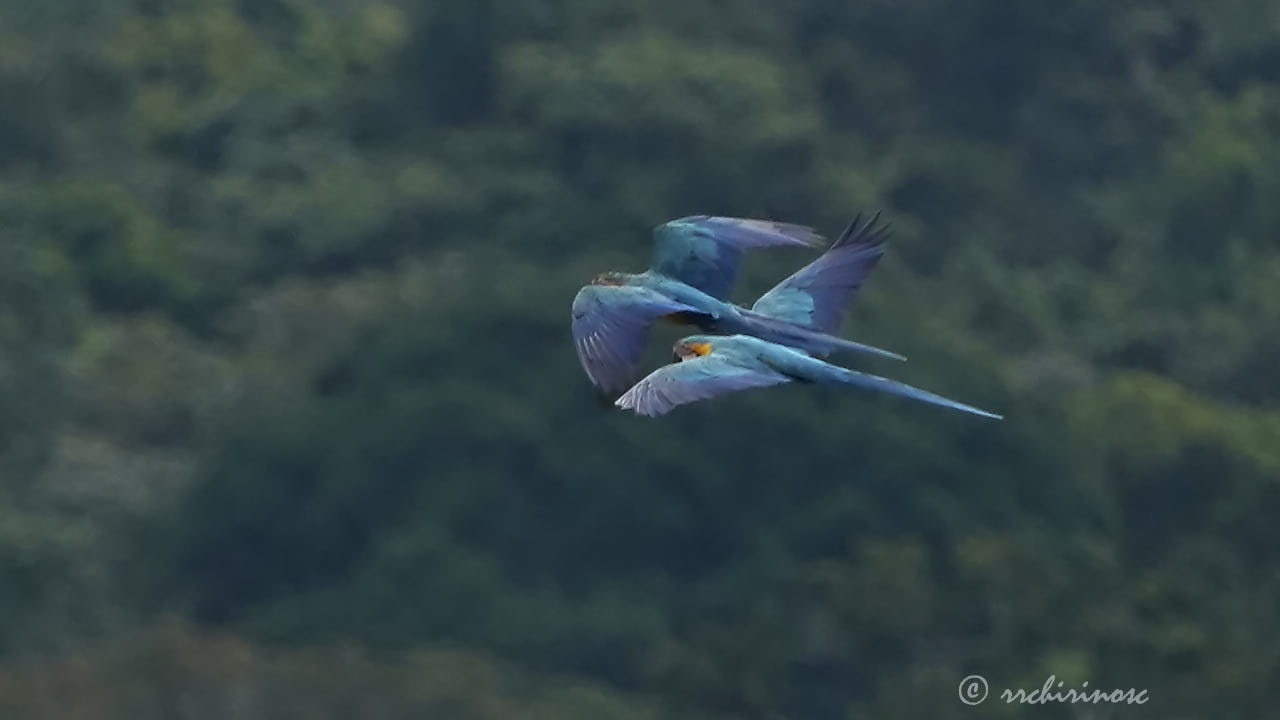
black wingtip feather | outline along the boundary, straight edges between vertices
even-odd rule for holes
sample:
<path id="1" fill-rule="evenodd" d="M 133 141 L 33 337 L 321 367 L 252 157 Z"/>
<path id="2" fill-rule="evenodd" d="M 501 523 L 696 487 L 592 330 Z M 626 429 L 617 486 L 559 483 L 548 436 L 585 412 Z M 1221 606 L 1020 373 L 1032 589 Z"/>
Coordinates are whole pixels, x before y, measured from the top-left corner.
<path id="1" fill-rule="evenodd" d="M 888 222 L 879 225 L 882 211 L 878 211 L 863 223 L 863 213 L 859 212 L 847 226 L 832 246 L 833 248 L 851 245 L 876 246 L 884 244 L 892 235 L 892 224 Z"/>

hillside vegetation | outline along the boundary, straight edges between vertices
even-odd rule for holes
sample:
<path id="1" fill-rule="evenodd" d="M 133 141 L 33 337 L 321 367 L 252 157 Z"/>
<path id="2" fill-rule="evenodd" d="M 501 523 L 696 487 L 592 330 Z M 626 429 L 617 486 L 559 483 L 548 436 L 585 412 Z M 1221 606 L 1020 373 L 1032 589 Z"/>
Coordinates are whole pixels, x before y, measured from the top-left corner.
<path id="1" fill-rule="evenodd" d="M 994 698 L 1001 687 L 1038 688 L 1050 673 L 1070 683 L 1149 689 L 1146 718 L 1275 717 L 1280 656 L 1280 39 L 1274 2 L 1215 3 L 676 0 L 375 0 L 0 0 L 0 716 L 19 718 L 814 718 L 1079 717 L 1071 707 L 1008 708 Z M 878 210 L 895 226 L 890 252 L 859 298 L 843 334 L 909 355 L 909 363 L 841 359 L 1006 415 L 1000 424 L 890 398 L 791 386 L 698 403 L 655 422 L 602 408 L 579 369 L 568 334 L 570 298 L 598 271 L 643 269 L 654 224 L 696 212 L 810 223 L 832 238 L 855 212 Z M 746 303 L 811 256 L 783 250 L 752 256 L 734 298 Z M 989 678 L 996 709 L 962 706 L 955 685 L 972 672 Z M 648 365 L 666 361 L 675 330 L 656 334 Z"/>

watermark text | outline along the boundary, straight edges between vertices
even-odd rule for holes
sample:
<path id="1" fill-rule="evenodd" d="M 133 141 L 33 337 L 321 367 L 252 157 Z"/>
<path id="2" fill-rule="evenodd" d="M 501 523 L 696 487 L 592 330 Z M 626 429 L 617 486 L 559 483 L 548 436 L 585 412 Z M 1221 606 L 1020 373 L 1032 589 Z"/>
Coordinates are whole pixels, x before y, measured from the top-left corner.
<path id="1" fill-rule="evenodd" d="M 1070 687 L 1051 674 L 1040 687 L 1029 690 L 1021 688 L 1004 688 L 998 697 L 1007 704 L 1039 704 L 1062 703 L 1107 704 L 1146 704 L 1149 700 L 1148 689 L 1120 688 L 1104 689 L 1090 686 L 1089 681 L 1084 681 L 1077 687 Z M 970 675 L 962 680 L 958 689 L 960 700 L 967 705 L 977 705 L 985 701 L 989 693 L 989 685 L 982 675 Z"/>

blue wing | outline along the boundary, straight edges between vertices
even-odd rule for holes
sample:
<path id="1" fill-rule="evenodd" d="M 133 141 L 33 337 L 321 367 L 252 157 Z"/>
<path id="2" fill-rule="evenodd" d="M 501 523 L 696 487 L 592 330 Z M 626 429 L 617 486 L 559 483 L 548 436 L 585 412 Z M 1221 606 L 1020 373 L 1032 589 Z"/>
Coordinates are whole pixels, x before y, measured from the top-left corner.
<path id="1" fill-rule="evenodd" d="M 681 281 L 719 299 L 725 299 L 735 279 L 742 252 L 751 249 L 769 247 L 819 247 L 822 238 L 809 227 L 769 221 L 707 216 L 690 216 L 658 226 L 655 230 L 656 249 L 650 269 Z"/>
<path id="2" fill-rule="evenodd" d="M 630 286 L 589 285 L 582 288 L 574 299 L 572 307 L 572 333 L 580 363 L 593 384 L 607 392 L 620 391 L 634 380 L 635 366 L 643 352 L 649 328 L 655 318 L 674 313 L 695 312 L 692 308 L 646 288 Z"/>
<path id="3" fill-rule="evenodd" d="M 888 225 L 877 226 L 878 214 L 860 226 L 861 215 L 855 218 L 832 246 L 821 256 L 784 280 L 757 300 L 751 310 L 828 333 L 836 333 L 850 304 L 884 253 L 884 244 L 890 233 Z"/>
<path id="4" fill-rule="evenodd" d="M 745 367 L 728 361 L 713 352 L 711 354 L 665 366 L 651 373 L 628 390 L 614 403 L 619 407 L 633 410 L 640 415 L 651 416 L 663 415 L 677 406 L 740 390 L 770 386 L 789 382 L 791 378 L 762 364 L 755 367 Z"/>
<path id="5" fill-rule="evenodd" d="M 870 390 L 883 392 L 998 420 L 1002 420 L 1003 416 L 973 407 L 909 385 L 901 382 L 861 372 L 840 368 L 839 378 L 843 383 Z"/>

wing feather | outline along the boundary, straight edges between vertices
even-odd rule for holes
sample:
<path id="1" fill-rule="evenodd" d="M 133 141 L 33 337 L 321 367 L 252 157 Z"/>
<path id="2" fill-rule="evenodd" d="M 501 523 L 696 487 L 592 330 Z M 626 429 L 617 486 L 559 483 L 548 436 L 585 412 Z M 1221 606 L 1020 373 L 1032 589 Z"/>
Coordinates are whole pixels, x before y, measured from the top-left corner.
<path id="1" fill-rule="evenodd" d="M 572 332 L 575 346 L 581 365 L 593 384 L 606 392 L 615 392 L 626 388 L 634 379 L 636 365 L 643 352 L 650 326 L 654 319 L 671 313 L 691 312 L 695 309 L 646 288 L 630 286 L 589 285 L 582 288 L 574 299 L 572 307 Z"/>
<path id="2" fill-rule="evenodd" d="M 762 364 L 748 367 L 729 361 L 714 352 L 708 355 L 665 366 L 649 374 L 626 392 L 614 403 L 619 407 L 632 410 L 639 414 L 652 417 L 665 414 L 677 406 L 732 392 L 790 382 L 789 377 Z"/>
<path id="3" fill-rule="evenodd" d="M 742 253 L 747 250 L 768 247 L 799 247 L 814 248 L 820 246 L 822 238 L 809 227 L 771 221 L 709 216 L 692 216 L 668 222 L 655 228 L 655 253 L 651 269 L 685 283 L 719 299 L 725 300 L 736 276 Z"/>
<path id="4" fill-rule="evenodd" d="M 821 256 L 784 280 L 757 300 L 751 310 L 828 333 L 837 332 L 848 308 L 884 253 L 884 245 L 890 234 L 889 225 L 877 225 L 878 214 L 862 224 L 860 215 L 853 220 L 833 245 Z"/>

